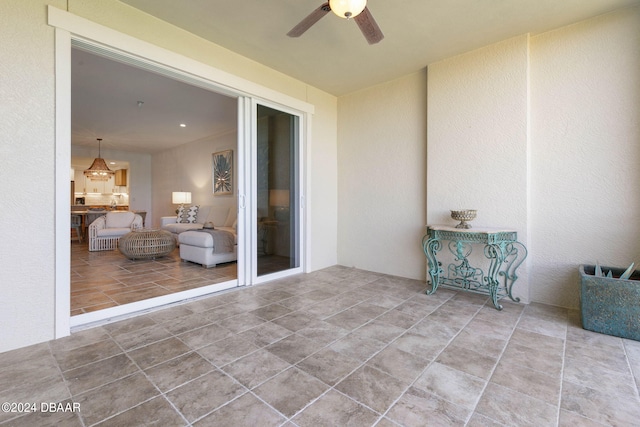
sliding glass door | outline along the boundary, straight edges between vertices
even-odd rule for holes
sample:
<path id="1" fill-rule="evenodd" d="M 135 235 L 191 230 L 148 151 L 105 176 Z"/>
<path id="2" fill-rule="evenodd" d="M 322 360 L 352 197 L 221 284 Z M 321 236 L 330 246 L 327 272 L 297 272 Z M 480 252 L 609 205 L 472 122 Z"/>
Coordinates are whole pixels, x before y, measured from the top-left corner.
<path id="1" fill-rule="evenodd" d="M 254 277 L 260 282 L 260 278 L 277 277 L 295 272 L 301 271 L 301 193 L 300 116 L 260 104 L 255 104 L 255 111 L 255 179 L 255 215 L 253 219 L 254 251 L 253 258 L 255 262 Z"/>

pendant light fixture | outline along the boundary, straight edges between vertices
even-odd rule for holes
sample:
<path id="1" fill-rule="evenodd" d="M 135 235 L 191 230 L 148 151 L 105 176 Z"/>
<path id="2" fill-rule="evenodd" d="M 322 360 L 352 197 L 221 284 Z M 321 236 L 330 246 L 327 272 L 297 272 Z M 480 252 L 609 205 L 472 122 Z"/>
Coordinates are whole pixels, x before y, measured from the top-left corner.
<path id="1" fill-rule="evenodd" d="M 99 154 L 97 159 L 96 157 L 90 167 L 83 172 L 86 177 L 94 181 L 108 181 L 110 177 L 114 176 L 115 172 L 109 169 L 105 161 L 101 156 L 100 146 L 101 144 L 102 138 L 97 138 L 99 145 Z"/>
<path id="2" fill-rule="evenodd" d="M 333 12 L 339 17 L 348 19 L 353 18 L 360 14 L 366 6 L 367 0 L 329 0 L 329 4 L 332 12 Z"/>

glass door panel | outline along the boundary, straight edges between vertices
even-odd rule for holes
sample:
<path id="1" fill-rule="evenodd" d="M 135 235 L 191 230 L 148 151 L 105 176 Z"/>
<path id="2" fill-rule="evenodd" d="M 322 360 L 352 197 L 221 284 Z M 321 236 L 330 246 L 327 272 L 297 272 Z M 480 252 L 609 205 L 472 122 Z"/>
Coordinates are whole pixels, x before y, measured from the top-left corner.
<path id="1" fill-rule="evenodd" d="M 291 114 L 261 105 L 257 105 L 257 134 L 256 167 L 257 188 L 255 234 L 257 238 L 256 246 L 257 276 L 259 277 L 300 267 L 300 225 L 299 202 L 300 198 L 299 137 L 299 117 Z"/>

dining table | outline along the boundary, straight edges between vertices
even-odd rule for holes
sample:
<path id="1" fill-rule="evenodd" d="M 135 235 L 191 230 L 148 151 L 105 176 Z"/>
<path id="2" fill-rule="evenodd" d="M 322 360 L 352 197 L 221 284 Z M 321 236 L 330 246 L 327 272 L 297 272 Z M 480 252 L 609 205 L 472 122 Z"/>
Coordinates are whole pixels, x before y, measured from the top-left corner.
<path id="1" fill-rule="evenodd" d="M 81 216 L 82 220 L 82 230 L 83 236 L 86 236 L 88 227 L 94 220 L 101 216 L 105 215 L 109 211 L 104 209 L 100 210 L 86 209 L 88 210 L 75 210 L 71 211 L 71 215 L 77 215 Z"/>

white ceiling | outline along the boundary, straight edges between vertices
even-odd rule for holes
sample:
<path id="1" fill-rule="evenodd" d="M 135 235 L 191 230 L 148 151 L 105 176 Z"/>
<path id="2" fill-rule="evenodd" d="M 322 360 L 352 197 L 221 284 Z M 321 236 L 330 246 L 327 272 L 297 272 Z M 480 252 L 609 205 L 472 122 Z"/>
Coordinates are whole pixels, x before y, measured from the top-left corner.
<path id="1" fill-rule="evenodd" d="M 97 138 L 102 138 L 102 149 L 114 149 L 145 153 L 159 152 L 171 147 L 234 131 L 237 127 L 237 100 L 208 90 L 74 48 L 72 49 L 71 88 L 72 145 L 95 147 L 96 157 L 98 152 Z"/>
<path id="2" fill-rule="evenodd" d="M 390 80 L 422 69 L 430 63 L 527 32 L 538 33 L 569 24 L 619 8 L 639 4 L 640 0 L 370 0 L 367 5 L 386 37 L 379 43 L 369 46 L 353 20 L 347 21 L 329 13 L 298 39 L 287 37 L 286 33 L 302 19 L 322 4 L 324 0 L 119 0 L 125 3 L 263 64 L 335 95 L 341 95 Z M 95 147 L 97 156 L 97 138 L 103 138 L 102 148 L 151 153 L 228 132 L 236 128 L 236 100 L 201 88 L 77 49 L 72 49 L 72 144 Z"/>
<path id="3" fill-rule="evenodd" d="M 233 51 L 337 96 L 397 78 L 423 68 L 430 63 L 525 33 L 540 33 L 623 7 L 640 3 L 640 0 L 368 0 L 368 7 L 386 36 L 379 44 L 368 45 L 354 21 L 342 19 L 330 13 L 299 38 L 286 37 L 286 33 L 316 8 L 323 4 L 325 0 L 119 0 L 125 3 Z"/>

